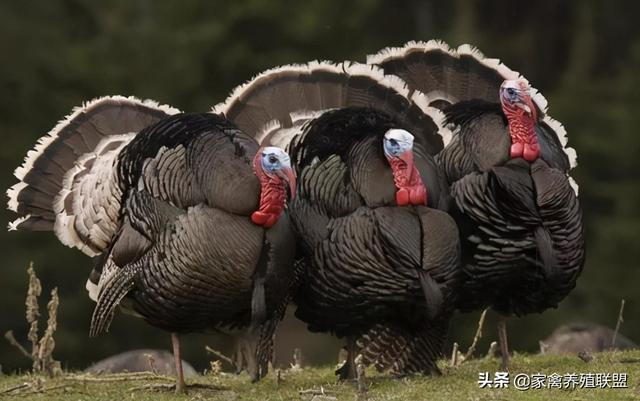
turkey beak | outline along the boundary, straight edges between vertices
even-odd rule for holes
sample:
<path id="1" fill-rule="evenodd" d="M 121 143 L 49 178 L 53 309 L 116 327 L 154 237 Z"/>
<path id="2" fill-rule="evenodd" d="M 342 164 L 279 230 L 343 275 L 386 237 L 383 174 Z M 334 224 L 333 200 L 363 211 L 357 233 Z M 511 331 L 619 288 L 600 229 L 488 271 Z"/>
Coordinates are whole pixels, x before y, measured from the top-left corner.
<path id="1" fill-rule="evenodd" d="M 529 116 L 535 119 L 536 117 L 536 109 L 530 96 L 528 95 L 523 95 L 519 101 L 515 102 L 515 105 L 520 108 L 524 110 Z"/>
<path id="2" fill-rule="evenodd" d="M 296 177 L 294 172 L 291 167 L 284 167 L 278 170 L 278 174 L 282 179 L 286 181 L 289 189 L 290 199 L 291 200 L 295 199 L 296 189 Z"/>

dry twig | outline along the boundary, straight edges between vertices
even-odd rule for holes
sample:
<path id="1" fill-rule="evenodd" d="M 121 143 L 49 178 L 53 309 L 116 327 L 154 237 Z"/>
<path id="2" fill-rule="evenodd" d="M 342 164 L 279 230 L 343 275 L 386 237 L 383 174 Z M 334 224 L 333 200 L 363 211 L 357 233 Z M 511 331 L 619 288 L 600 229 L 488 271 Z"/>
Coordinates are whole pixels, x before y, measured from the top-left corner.
<path id="1" fill-rule="evenodd" d="M 334 392 L 327 390 L 326 391 L 322 385 L 319 389 L 307 389 L 299 390 L 299 394 L 302 395 L 328 395 Z"/>
<path id="2" fill-rule="evenodd" d="M 454 342 L 452 351 L 451 360 L 451 364 L 454 368 L 455 367 L 458 365 L 458 354 L 460 354 L 458 350 L 459 346 L 457 342 Z"/>
<path id="3" fill-rule="evenodd" d="M 26 319 L 30 326 L 27 338 L 29 339 L 32 345 L 31 356 L 33 363 L 33 371 L 39 371 L 38 348 L 38 320 L 40 316 L 38 302 L 38 298 L 41 294 L 42 289 L 40 280 L 37 277 L 33 266 L 33 262 L 30 262 L 27 271 L 29 278 L 27 296 L 25 301 L 26 311 Z"/>
<path id="4" fill-rule="evenodd" d="M 220 376 L 222 372 L 222 364 L 220 360 L 214 360 L 216 361 L 211 361 L 210 364 L 211 369 L 210 371 L 210 375 L 214 377 Z"/>
<path id="5" fill-rule="evenodd" d="M 621 325 L 624 321 L 623 316 L 624 307 L 625 303 L 625 299 L 622 299 L 621 302 L 617 321 L 612 339 L 611 343 L 611 347 L 614 348 L 619 330 Z"/>
<path id="6" fill-rule="evenodd" d="M 475 351 L 477 344 L 479 340 L 482 336 L 482 331 L 484 323 L 488 308 L 485 308 L 481 314 L 478 323 L 478 327 L 471 345 L 468 349 L 465 355 L 463 360 L 467 360 L 470 359 Z"/>
<path id="7" fill-rule="evenodd" d="M 67 387 L 67 384 L 60 384 L 52 386 L 49 387 L 45 387 L 35 388 L 29 391 L 27 391 L 16 393 L 21 396 L 44 393 L 56 390 L 63 389 Z"/>
<path id="8" fill-rule="evenodd" d="M 0 389 L 0 394 L 7 394 L 16 391 L 26 388 L 29 388 L 33 385 L 30 383 L 27 382 L 14 386 L 1 390 Z"/>
<path id="9" fill-rule="evenodd" d="M 57 327 L 57 311 L 59 304 L 59 300 L 56 287 L 51 292 L 51 299 L 48 305 L 48 315 L 47 326 L 43 335 L 39 340 L 38 335 L 38 320 L 40 315 L 38 299 L 42 291 L 41 283 L 36 274 L 31 261 L 27 269 L 29 280 L 27 294 L 25 302 L 26 310 L 26 319 L 30 327 L 27 337 L 31 344 L 31 354 L 14 338 L 12 330 L 5 333 L 5 338 L 23 354 L 32 360 L 32 366 L 33 372 L 45 372 L 51 377 L 61 373 L 61 369 L 60 362 L 54 360 L 52 355 L 55 347 L 54 335 Z"/>
<path id="10" fill-rule="evenodd" d="M 87 375 L 70 375 L 62 377 L 64 380 L 86 382 L 116 382 L 142 380 L 160 380 L 175 381 L 174 377 L 159 375 L 147 372 L 132 372 L 130 373 L 118 373 L 101 376 Z"/>
<path id="11" fill-rule="evenodd" d="M 146 384 L 129 388 L 126 390 L 129 392 L 139 391 L 144 390 L 148 390 L 157 391 L 162 390 L 171 391 L 175 389 L 175 383 L 153 383 L 151 384 Z"/>
<path id="12" fill-rule="evenodd" d="M 234 370 L 238 370 L 237 364 L 230 358 L 219 351 L 213 349 L 207 345 L 206 344 L 205 349 L 206 351 L 212 354 L 221 360 L 231 365 Z"/>
<path id="13" fill-rule="evenodd" d="M 487 352 L 487 358 L 497 358 L 498 354 L 497 356 L 498 343 L 495 341 L 491 342 L 491 343 Z"/>
<path id="14" fill-rule="evenodd" d="M 155 359 L 152 354 L 148 353 L 145 353 L 144 355 L 147 359 L 148 364 L 150 369 L 153 374 L 158 374 L 158 372 L 155 366 Z"/>
<path id="15" fill-rule="evenodd" d="M 57 327 L 57 309 L 59 305 L 59 300 L 56 287 L 51 292 L 51 299 L 48 304 L 48 314 L 47 327 L 38 345 L 38 357 L 39 371 L 46 372 L 51 377 L 59 374 L 62 372 L 60 362 L 53 359 L 52 353 L 55 347 L 55 341 L 53 337 Z"/>
<path id="16" fill-rule="evenodd" d="M 32 359 L 33 357 L 15 338 L 12 330 L 10 330 L 5 333 L 5 337 L 11 345 L 15 346 L 21 353 L 27 357 L 27 358 Z"/>
<path id="17" fill-rule="evenodd" d="M 302 361 L 303 357 L 302 356 L 302 352 L 300 348 L 295 348 L 293 354 L 293 362 L 291 365 L 291 369 L 294 370 L 298 370 L 302 369 Z"/>

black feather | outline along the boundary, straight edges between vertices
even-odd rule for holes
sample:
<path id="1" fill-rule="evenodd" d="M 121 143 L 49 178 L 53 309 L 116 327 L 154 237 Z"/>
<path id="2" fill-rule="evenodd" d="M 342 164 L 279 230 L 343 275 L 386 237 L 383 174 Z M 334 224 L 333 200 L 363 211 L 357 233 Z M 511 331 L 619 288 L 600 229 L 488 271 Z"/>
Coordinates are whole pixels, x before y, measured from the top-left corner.
<path id="1" fill-rule="evenodd" d="M 466 125 L 470 123 L 474 120 L 488 113 L 498 115 L 503 117 L 505 126 L 508 123 L 506 117 L 502 111 L 500 104 L 478 99 L 473 99 L 456 103 L 445 108 L 444 111 L 446 118 L 445 124 L 454 124 L 460 126 Z"/>

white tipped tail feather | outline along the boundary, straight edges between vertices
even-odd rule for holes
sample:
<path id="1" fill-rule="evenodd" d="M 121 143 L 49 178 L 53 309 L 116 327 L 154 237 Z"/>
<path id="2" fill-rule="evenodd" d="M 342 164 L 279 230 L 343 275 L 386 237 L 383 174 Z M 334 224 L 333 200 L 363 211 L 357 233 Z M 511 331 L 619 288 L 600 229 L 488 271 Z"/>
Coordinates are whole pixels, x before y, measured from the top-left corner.
<path id="1" fill-rule="evenodd" d="M 9 208 L 20 216 L 8 225 L 10 230 L 19 229 L 53 231 L 63 244 L 80 249 L 88 255 L 95 255 L 105 248 L 117 228 L 121 193 L 118 185 L 115 168 L 119 151 L 142 129 L 170 115 L 180 113 L 177 109 L 149 100 L 140 100 L 133 97 L 112 96 L 99 98 L 83 104 L 62 120 L 46 135 L 39 139 L 34 149 L 29 151 L 22 165 L 15 170 L 15 176 L 20 180 L 7 191 Z"/>
<path id="2" fill-rule="evenodd" d="M 448 137 L 440 137 L 435 120 L 441 119 L 441 112 L 429 106 L 428 98 L 421 94 L 411 95 L 406 83 L 400 78 L 385 74 L 382 69 L 371 65 L 347 62 L 337 64 L 324 61 L 313 61 L 303 65 L 289 65 L 271 69 L 259 74 L 250 81 L 236 88 L 225 102 L 213 107 L 212 112 L 222 114 L 244 131 L 253 136 L 263 145 L 274 145 L 285 147 L 300 133 L 304 123 L 329 110 L 348 107 L 371 107 L 387 113 L 395 118 L 410 131 L 416 134 L 430 153 L 434 154 L 441 150 Z"/>
<path id="3" fill-rule="evenodd" d="M 485 57 L 478 49 L 471 45 L 464 44 L 455 49 L 438 40 L 431 40 L 427 42 L 409 42 L 401 47 L 391 47 L 383 49 L 375 54 L 367 56 L 367 63 L 381 67 L 386 74 L 394 75 L 403 79 L 412 91 L 420 91 L 427 94 L 431 106 L 438 100 L 442 100 L 447 104 L 452 104 L 463 100 L 478 99 L 497 102 L 500 84 L 507 79 L 526 79 L 516 71 L 512 70 L 499 60 Z M 535 88 L 531 88 L 532 99 L 544 115 L 543 120 L 552 130 L 560 142 L 572 168 L 578 164 L 575 150 L 567 145 L 568 139 L 564 127 L 558 122 L 547 115 L 548 103 L 545 97 Z M 457 64 L 461 68 L 454 68 Z"/>

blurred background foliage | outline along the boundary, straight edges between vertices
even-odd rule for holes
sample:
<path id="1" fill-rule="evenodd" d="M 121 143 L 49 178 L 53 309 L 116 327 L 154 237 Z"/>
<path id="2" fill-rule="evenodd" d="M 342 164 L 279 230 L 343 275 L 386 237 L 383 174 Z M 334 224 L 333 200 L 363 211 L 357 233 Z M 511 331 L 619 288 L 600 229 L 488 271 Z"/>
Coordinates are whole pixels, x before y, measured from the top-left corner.
<path id="1" fill-rule="evenodd" d="M 309 0 L 163 1 L 139 0 L 65 0 L 49 1 L 0 1 L 0 134 L 0 187 L 7 188 L 15 182 L 11 174 L 37 140 L 76 106 L 97 96 L 118 94 L 149 98 L 189 111 L 204 111 L 225 98 L 232 88 L 261 71 L 274 66 L 317 59 L 363 61 L 366 54 L 411 40 L 443 39 L 453 46 L 468 42 L 526 75 L 549 99 L 551 115 L 562 122 L 569 132 L 570 143 L 579 153 L 579 167 L 572 173 L 579 184 L 587 231 L 588 249 L 586 268 L 574 292 L 554 311 L 509 321 L 510 345 L 518 351 L 537 351 L 538 340 L 548 335 L 555 326 L 568 321 L 591 321 L 614 326 L 621 297 L 627 298 L 626 319 L 622 331 L 636 341 L 640 340 L 638 261 L 640 257 L 640 134 L 640 30 L 635 16 L 640 15 L 640 3 L 632 1 L 518 1 L 508 0 L 474 1 Z M 118 315 L 109 334 L 90 340 L 87 334 L 93 303 L 87 298 L 84 286 L 91 262 L 78 251 L 61 246 L 51 233 L 1 232 L 3 262 L 0 271 L 0 334 L 12 328 L 18 338 L 25 339 L 24 298 L 27 284 L 26 265 L 33 259 L 46 291 L 59 286 L 61 303 L 56 355 L 67 368 L 84 368 L 92 361 L 129 349 L 143 347 L 169 348 L 169 336 L 135 318 Z M 289 317 L 282 328 L 278 346 L 278 363 L 287 363 L 293 347 L 301 347 L 308 362 L 335 363 L 339 342 L 327 336 L 305 334 L 304 326 Z M 183 341 L 186 357 L 199 368 L 206 367 L 205 342 L 228 351 L 230 340 L 202 334 L 187 336 Z M 478 318 L 478 313 L 456 317 L 450 338 L 468 347 Z M 0 363 L 5 371 L 28 367 L 29 363 L 4 340 L 0 340 Z M 490 315 L 480 350 L 495 338 L 494 315 Z M 3 225 L 14 217 L 7 211 L 1 211 Z"/>

